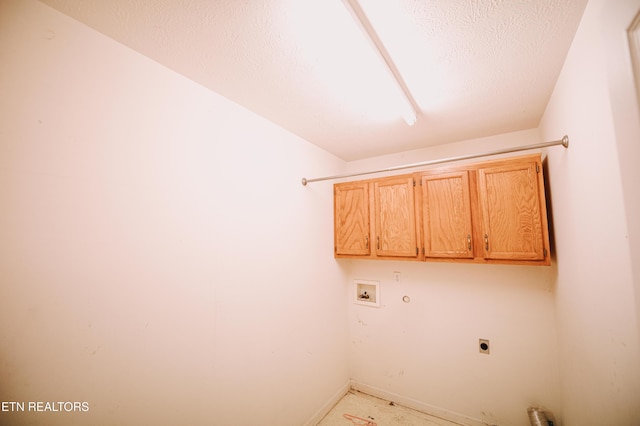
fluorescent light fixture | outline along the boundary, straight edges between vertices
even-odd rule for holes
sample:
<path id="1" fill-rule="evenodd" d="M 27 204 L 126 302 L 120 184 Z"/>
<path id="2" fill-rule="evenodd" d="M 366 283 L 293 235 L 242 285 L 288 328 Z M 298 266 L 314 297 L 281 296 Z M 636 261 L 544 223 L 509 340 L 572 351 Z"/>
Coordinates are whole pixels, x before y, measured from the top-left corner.
<path id="1" fill-rule="evenodd" d="M 348 10 L 376 51 L 390 73 L 395 83 L 403 101 L 401 116 L 410 127 L 417 121 L 417 110 L 416 103 L 397 68 L 362 9 L 356 0 L 343 0 L 344 5 Z"/>

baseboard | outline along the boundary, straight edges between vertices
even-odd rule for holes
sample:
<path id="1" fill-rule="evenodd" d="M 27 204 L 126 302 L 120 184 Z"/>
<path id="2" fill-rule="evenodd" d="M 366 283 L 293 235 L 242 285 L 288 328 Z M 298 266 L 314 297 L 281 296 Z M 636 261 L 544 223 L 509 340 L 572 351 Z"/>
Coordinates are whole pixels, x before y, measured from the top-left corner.
<path id="1" fill-rule="evenodd" d="M 350 384 L 351 389 L 365 393 L 416 410 L 432 415 L 439 418 L 457 423 L 464 426 L 487 426 L 487 423 L 467 416 L 434 406 L 397 394 L 385 391 L 381 389 L 351 380 Z"/>
<path id="2" fill-rule="evenodd" d="M 351 382 L 347 381 L 344 385 L 339 388 L 336 393 L 308 420 L 303 426 L 313 426 L 317 425 L 336 404 L 348 393 L 351 388 Z"/>

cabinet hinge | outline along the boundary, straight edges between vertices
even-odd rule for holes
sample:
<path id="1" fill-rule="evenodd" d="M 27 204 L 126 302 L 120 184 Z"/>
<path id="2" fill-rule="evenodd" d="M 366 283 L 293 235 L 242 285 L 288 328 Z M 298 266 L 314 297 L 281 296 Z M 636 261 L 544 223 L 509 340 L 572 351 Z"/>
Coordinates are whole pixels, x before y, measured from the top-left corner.
<path id="1" fill-rule="evenodd" d="M 416 247 L 416 256 L 420 255 L 419 254 L 419 249 L 420 248 Z"/>
<path id="2" fill-rule="evenodd" d="M 413 186 L 415 187 L 416 186 L 416 182 L 414 178 L 413 180 Z"/>
<path id="3" fill-rule="evenodd" d="M 546 258 L 547 256 L 547 250 L 545 247 L 543 250 L 543 257 Z"/>
<path id="4" fill-rule="evenodd" d="M 536 173 L 539 173 L 540 171 L 539 165 L 537 163 L 536 165 Z"/>

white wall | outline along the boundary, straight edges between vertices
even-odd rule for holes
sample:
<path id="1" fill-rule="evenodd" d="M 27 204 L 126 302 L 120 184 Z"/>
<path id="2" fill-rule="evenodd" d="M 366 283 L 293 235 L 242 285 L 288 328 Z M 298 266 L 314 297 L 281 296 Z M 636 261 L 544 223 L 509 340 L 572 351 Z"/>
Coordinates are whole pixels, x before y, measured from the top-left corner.
<path id="1" fill-rule="evenodd" d="M 546 137 L 567 131 L 571 138 L 571 147 L 566 151 L 550 150 L 548 159 L 557 256 L 556 306 L 563 390 L 562 399 L 565 425 L 635 425 L 640 423 L 640 396 L 638 326 L 638 301 L 640 260 L 638 256 L 640 237 L 638 220 L 640 137 L 638 108 L 633 85 L 625 30 L 640 8 L 639 0 L 610 1 L 592 0 L 588 5 L 541 125 L 542 135 Z"/>
<path id="2" fill-rule="evenodd" d="M 378 309 L 350 303 L 349 312 L 351 339 L 351 375 L 356 387 L 415 407 L 481 424 L 524 426 L 529 424 L 527 408 L 533 405 L 542 406 L 557 416 L 561 413 L 556 330 L 553 291 L 556 272 L 555 264 L 550 267 L 502 265 L 485 265 L 353 260 L 340 260 L 347 270 L 349 280 L 360 279 L 380 281 L 382 306 Z M 470 154 L 541 142 L 538 130 L 524 131 L 350 163 L 349 171 L 362 171 L 466 154 Z M 490 355 L 478 353 L 479 338 L 490 339 Z M 401 271 L 400 284 L 393 281 L 393 271 Z M 404 295 L 410 296 L 409 304 L 402 301 Z M 561 139 L 561 133 L 551 139 Z"/>
<path id="3" fill-rule="evenodd" d="M 90 408 L 85 414 L 0 412 L 0 424 L 168 424 L 299 425 L 311 420 L 348 382 L 348 337 L 345 274 L 328 253 L 332 253 L 332 197 L 329 182 L 302 187 L 301 176 L 340 173 L 343 162 L 211 92 L 33 0 L 1 0 L 0 5 L 0 277 L 0 401 L 87 401 Z"/>
<path id="4" fill-rule="evenodd" d="M 356 171 L 556 139 L 569 134 L 572 147 L 547 149 L 553 236 L 552 267 L 333 260 L 331 182 L 301 187 L 300 177 L 340 173 L 343 162 L 199 86 L 33 0 L 1 0 L 0 5 L 0 345 L 0 401 L 88 401 L 89 413 L 0 413 L 0 423 L 102 424 L 304 424 L 341 391 L 350 376 L 359 387 L 421 407 L 493 424 L 527 426 L 526 406 L 539 404 L 552 411 L 561 425 L 638 424 L 638 331 L 639 270 L 638 127 L 624 51 L 623 18 L 640 8 L 639 0 L 591 0 L 540 128 L 532 130 L 355 162 L 347 167 Z M 352 279 L 380 280 L 383 307 L 376 309 L 352 304 Z M 491 339 L 491 356 L 478 354 L 477 338 Z M 401 271 L 400 283 L 393 283 L 393 271 Z"/>

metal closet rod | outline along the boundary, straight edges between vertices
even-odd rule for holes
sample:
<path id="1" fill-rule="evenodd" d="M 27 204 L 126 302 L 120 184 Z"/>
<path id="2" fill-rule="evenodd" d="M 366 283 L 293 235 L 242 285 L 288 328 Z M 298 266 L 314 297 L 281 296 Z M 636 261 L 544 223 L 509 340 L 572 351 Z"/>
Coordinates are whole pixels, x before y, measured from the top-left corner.
<path id="1" fill-rule="evenodd" d="M 387 172 L 419 167 L 456 161 L 496 155 L 548 147 L 552 146 L 561 145 L 568 149 L 569 143 L 569 139 L 566 134 L 562 139 L 553 141 L 534 144 L 519 147 L 502 149 L 479 154 L 472 154 L 427 161 L 423 162 L 404 165 L 371 171 L 353 173 L 336 175 L 309 179 L 302 177 L 302 185 L 305 186 L 309 183 L 351 177 Z"/>

